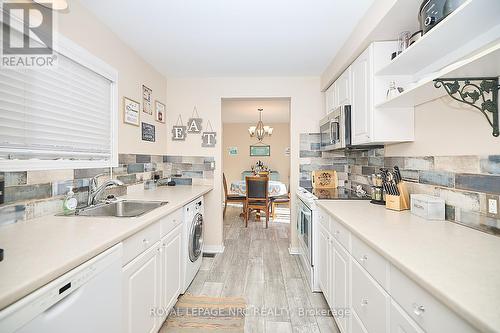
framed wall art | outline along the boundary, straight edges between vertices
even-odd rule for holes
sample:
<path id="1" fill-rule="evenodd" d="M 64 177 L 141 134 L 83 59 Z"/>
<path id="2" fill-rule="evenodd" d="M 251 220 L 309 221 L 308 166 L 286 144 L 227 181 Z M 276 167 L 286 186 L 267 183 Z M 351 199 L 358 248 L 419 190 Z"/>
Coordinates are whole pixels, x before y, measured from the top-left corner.
<path id="1" fill-rule="evenodd" d="M 143 100 L 143 112 L 152 115 L 152 90 L 146 86 L 144 85 L 142 86 Z"/>
<path id="2" fill-rule="evenodd" d="M 140 118 L 140 103 L 126 97 L 124 97 L 123 100 L 123 119 L 124 123 L 139 126 Z"/>
<path id="3" fill-rule="evenodd" d="M 251 145 L 250 148 L 250 156 L 270 156 L 270 145 Z"/>
<path id="4" fill-rule="evenodd" d="M 157 100 L 155 100 L 155 109 L 156 121 L 163 123 L 165 123 L 165 112 L 166 108 L 165 104 L 162 103 Z"/>
<path id="5" fill-rule="evenodd" d="M 142 140 L 144 141 L 155 142 L 155 127 L 154 125 L 143 122 L 142 123 Z"/>

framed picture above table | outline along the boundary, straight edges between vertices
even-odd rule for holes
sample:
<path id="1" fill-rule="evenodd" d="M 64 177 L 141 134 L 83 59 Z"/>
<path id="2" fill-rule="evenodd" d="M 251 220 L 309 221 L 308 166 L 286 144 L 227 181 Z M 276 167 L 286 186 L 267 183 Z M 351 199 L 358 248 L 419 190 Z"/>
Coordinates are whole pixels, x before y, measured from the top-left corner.
<path id="1" fill-rule="evenodd" d="M 251 145 L 250 148 L 250 156 L 270 156 L 270 145 Z"/>

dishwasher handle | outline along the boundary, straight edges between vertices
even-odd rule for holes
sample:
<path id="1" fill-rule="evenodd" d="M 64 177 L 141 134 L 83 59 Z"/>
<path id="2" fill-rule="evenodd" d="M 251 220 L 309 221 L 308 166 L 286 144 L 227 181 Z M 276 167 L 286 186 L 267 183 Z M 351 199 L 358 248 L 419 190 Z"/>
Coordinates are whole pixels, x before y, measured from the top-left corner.
<path id="1" fill-rule="evenodd" d="M 82 295 L 85 288 L 85 284 L 77 289 L 72 291 L 64 296 L 53 304 L 42 313 L 41 312 L 40 317 L 44 320 L 49 320 L 57 316 L 62 313 L 78 300 Z"/>

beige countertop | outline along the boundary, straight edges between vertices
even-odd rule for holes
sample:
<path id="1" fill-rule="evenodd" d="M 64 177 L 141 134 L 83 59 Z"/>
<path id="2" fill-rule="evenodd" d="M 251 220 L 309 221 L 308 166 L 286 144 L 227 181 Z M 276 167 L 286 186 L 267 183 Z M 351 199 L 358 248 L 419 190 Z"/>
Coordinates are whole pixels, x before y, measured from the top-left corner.
<path id="1" fill-rule="evenodd" d="M 317 201 L 318 205 L 342 222 L 353 234 L 367 243 L 418 284 L 482 332 L 500 332 L 500 238 L 449 222 L 441 221 L 429 221 L 413 215 L 409 211 L 395 212 L 365 201 Z"/>
<path id="2" fill-rule="evenodd" d="M 177 186 L 173 187 L 160 187 L 155 190 L 141 191 L 125 196 L 126 199 L 161 201 L 168 201 L 169 203 L 142 216 L 135 218 L 59 216 L 47 216 L 6 226 L 0 228 L 0 247 L 4 249 L 4 259 L 0 264 L 0 309 L 4 308 L 109 248 L 120 242 L 161 218 L 211 190 L 212 186 Z"/>

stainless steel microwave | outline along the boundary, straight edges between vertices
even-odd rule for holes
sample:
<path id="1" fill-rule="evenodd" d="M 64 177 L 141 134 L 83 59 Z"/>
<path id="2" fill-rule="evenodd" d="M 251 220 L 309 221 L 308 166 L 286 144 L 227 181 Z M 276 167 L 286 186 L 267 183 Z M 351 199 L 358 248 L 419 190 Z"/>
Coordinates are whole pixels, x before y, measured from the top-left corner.
<path id="1" fill-rule="evenodd" d="M 324 118 L 320 122 L 321 146 L 321 151 L 327 151 L 345 148 L 351 146 L 351 105 L 344 105 L 339 107 L 330 113 Z"/>

